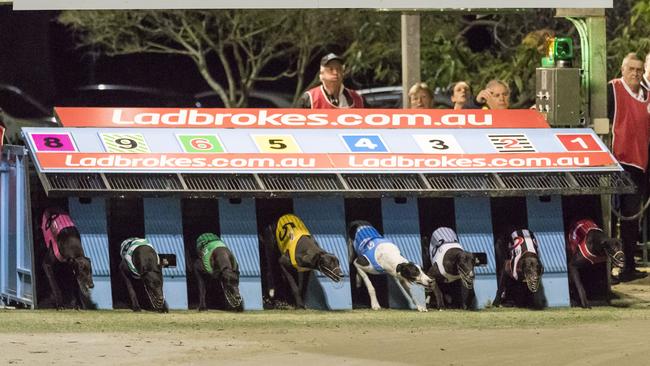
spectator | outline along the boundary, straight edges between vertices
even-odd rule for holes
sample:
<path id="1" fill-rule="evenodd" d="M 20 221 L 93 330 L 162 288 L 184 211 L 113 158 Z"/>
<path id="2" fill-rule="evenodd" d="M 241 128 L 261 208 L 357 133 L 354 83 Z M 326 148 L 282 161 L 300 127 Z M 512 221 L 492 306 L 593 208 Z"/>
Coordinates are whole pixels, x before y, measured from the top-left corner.
<path id="1" fill-rule="evenodd" d="M 477 104 L 484 105 L 483 109 L 509 109 L 509 104 L 510 90 L 508 85 L 500 80 L 494 79 L 487 83 L 485 88 L 478 93 L 476 98 Z"/>
<path id="2" fill-rule="evenodd" d="M 620 195 L 620 211 L 623 216 L 634 216 L 640 210 L 643 198 L 646 192 L 648 179 L 647 171 L 648 165 L 648 151 L 650 139 L 650 115 L 648 111 L 649 103 L 647 92 L 641 85 L 643 77 L 643 63 L 634 53 L 630 53 L 623 59 L 621 68 L 622 78 L 611 80 L 608 84 L 608 116 L 612 123 L 612 150 L 614 155 L 637 186 L 639 190 L 633 194 Z M 625 257 L 625 265 L 619 276 L 619 280 L 624 282 L 639 278 L 646 277 L 645 273 L 637 271 L 635 267 L 634 254 L 639 236 L 639 219 L 634 220 L 621 220 L 620 231 Z"/>
<path id="3" fill-rule="evenodd" d="M 299 108 L 326 109 L 345 108 L 364 108 L 363 101 L 360 95 L 354 91 L 343 86 L 343 82 L 345 67 L 342 58 L 332 52 L 322 58 L 320 64 L 320 73 L 319 77 L 322 84 L 305 92 L 296 105 Z"/>
<path id="4" fill-rule="evenodd" d="M 471 89 L 468 83 L 464 81 L 459 81 L 452 84 L 450 88 L 451 100 L 453 107 L 455 110 L 467 108 L 468 106 L 471 94 Z"/>
<path id="5" fill-rule="evenodd" d="M 426 83 L 422 82 L 418 82 L 412 86 L 409 90 L 408 94 L 409 98 L 409 108 L 414 109 L 429 109 L 433 108 L 433 93 Z"/>

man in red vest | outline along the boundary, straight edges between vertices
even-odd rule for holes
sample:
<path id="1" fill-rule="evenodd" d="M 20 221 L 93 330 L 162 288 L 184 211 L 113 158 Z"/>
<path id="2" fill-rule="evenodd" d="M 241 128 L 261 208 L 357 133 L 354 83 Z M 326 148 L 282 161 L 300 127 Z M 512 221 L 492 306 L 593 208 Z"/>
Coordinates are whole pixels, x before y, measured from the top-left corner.
<path id="1" fill-rule="evenodd" d="M 644 67 L 643 62 L 632 52 L 624 58 L 621 68 L 622 78 L 611 80 L 608 85 L 608 116 L 612 123 L 612 150 L 614 155 L 638 187 L 637 193 L 620 196 L 620 209 L 621 215 L 629 217 L 637 214 L 641 208 L 648 184 L 648 152 L 650 140 L 650 102 L 647 91 L 641 85 Z M 619 277 L 620 281 L 630 281 L 637 278 L 646 277 L 645 273 L 637 271 L 635 267 L 634 255 L 639 237 L 639 222 L 638 218 L 634 220 L 622 220 L 620 225 L 625 257 L 625 266 Z"/>
<path id="2" fill-rule="evenodd" d="M 343 59 L 334 53 L 330 53 L 322 58 L 320 64 L 320 73 L 319 77 L 322 84 L 305 92 L 296 105 L 300 108 L 323 109 L 348 108 L 364 108 L 363 100 L 359 94 L 354 91 L 343 86 L 343 82 L 345 66 L 344 67 Z"/>

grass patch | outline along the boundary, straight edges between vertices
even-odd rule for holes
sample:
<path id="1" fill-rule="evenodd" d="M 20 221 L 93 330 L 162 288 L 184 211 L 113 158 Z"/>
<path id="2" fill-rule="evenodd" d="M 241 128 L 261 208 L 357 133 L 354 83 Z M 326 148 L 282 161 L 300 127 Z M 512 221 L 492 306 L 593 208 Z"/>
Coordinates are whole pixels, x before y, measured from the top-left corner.
<path id="1" fill-rule="evenodd" d="M 310 328 L 338 330 L 368 328 L 411 329 L 416 328 L 465 329 L 570 327 L 592 323 L 614 322 L 620 320 L 650 320 L 650 311 L 646 309 L 629 308 L 599 307 L 589 310 L 574 308 L 558 308 L 541 311 L 508 308 L 488 309 L 476 312 L 460 311 L 432 311 L 428 313 L 420 313 L 413 311 L 384 310 L 376 312 L 369 310 L 339 311 L 335 312 L 317 311 L 273 311 L 234 313 L 215 311 L 200 313 L 193 311 L 174 311 L 168 314 L 148 313 L 135 313 L 125 310 L 101 311 L 5 310 L 0 312 L 3 333 L 80 332 L 148 332 L 184 331 L 216 331 L 230 329 L 250 330 L 248 329 L 283 330 L 297 328 Z"/>

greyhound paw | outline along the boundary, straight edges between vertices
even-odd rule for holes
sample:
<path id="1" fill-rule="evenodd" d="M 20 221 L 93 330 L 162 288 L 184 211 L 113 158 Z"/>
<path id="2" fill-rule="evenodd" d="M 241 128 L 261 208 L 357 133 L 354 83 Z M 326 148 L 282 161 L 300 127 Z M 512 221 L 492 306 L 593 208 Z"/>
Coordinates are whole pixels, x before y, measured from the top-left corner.
<path id="1" fill-rule="evenodd" d="M 135 312 L 140 312 L 143 310 L 139 307 L 136 307 L 132 309 L 134 313 Z"/>
<path id="2" fill-rule="evenodd" d="M 274 298 L 275 292 L 275 288 L 274 290 L 273 288 L 269 290 L 269 296 L 272 300 Z"/>
<path id="3" fill-rule="evenodd" d="M 380 310 L 381 308 L 382 307 L 378 304 L 374 304 L 372 305 L 371 306 L 372 310 Z"/>
<path id="4" fill-rule="evenodd" d="M 199 306 L 197 310 L 200 312 L 203 312 L 208 310 L 207 306 Z"/>
<path id="5" fill-rule="evenodd" d="M 419 305 L 418 304 L 417 309 L 420 312 L 428 312 L 428 310 L 425 306 Z"/>

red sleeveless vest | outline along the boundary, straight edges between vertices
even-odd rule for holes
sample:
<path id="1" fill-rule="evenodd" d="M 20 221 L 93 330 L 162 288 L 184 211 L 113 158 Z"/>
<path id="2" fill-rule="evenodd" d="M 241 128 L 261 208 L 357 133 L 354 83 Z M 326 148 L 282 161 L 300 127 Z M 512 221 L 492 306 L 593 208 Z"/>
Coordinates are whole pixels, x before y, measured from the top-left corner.
<path id="1" fill-rule="evenodd" d="M 588 261 L 593 264 L 605 262 L 608 258 L 605 256 L 597 256 L 589 251 L 586 244 L 586 240 L 589 232 L 593 230 L 597 230 L 602 231 L 593 221 L 585 219 L 586 220 L 581 220 L 575 223 L 569 232 L 568 241 L 569 246 L 568 247 L 570 255 L 574 256 L 577 251 Z"/>
<path id="2" fill-rule="evenodd" d="M 310 95 L 311 109 L 327 109 L 350 108 L 364 108 L 363 101 L 360 95 L 351 89 L 345 88 L 343 94 L 349 93 L 349 94 L 352 99 L 352 105 L 347 107 L 341 107 L 335 106 L 328 101 L 322 86 L 315 87 L 306 92 Z"/>
<path id="3" fill-rule="evenodd" d="M 615 104 L 615 108 L 612 131 L 613 131 L 613 139 L 612 143 L 614 155 L 619 162 L 628 165 L 633 166 L 645 171 L 648 163 L 648 146 L 650 139 L 650 118 L 648 97 L 646 93 L 645 101 L 640 101 L 634 98 L 626 89 L 622 79 L 615 79 L 609 82 L 613 85 Z"/>

